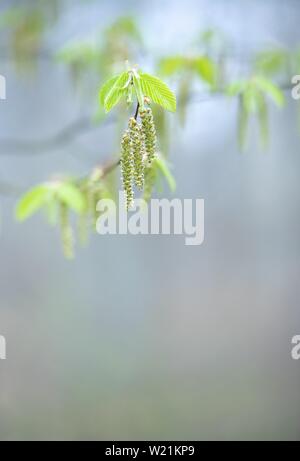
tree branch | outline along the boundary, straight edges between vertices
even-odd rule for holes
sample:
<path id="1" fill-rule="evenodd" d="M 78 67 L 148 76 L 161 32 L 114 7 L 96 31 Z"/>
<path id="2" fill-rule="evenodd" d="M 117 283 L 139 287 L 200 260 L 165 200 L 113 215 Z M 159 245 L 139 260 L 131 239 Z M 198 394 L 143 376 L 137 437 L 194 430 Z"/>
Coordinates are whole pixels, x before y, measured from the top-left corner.
<path id="1" fill-rule="evenodd" d="M 99 128 L 99 125 L 93 123 L 92 118 L 86 116 L 72 122 L 55 135 L 46 139 L 36 140 L 20 140 L 12 138 L 0 138 L 0 155 L 32 155 L 45 154 L 51 149 L 63 147 L 87 131 Z M 189 103 L 201 103 L 213 99 L 217 99 L 226 96 L 223 89 L 219 89 L 212 92 L 193 93 L 189 99 Z M 281 90 L 288 91 L 292 89 L 291 83 L 286 83 L 279 86 Z M 115 121 L 115 118 L 110 117 L 103 121 L 100 126 L 106 125 Z M 138 103 L 134 117 L 137 120 L 139 108 L 139 104 Z"/>
<path id="2" fill-rule="evenodd" d="M 47 153 L 47 151 L 56 148 L 62 147 L 74 140 L 75 138 L 88 131 L 98 128 L 100 127 L 92 121 L 91 117 L 86 116 L 72 122 L 52 137 L 40 140 L 20 140 L 12 138 L 4 138 L 0 139 L 0 155 L 35 155 Z M 100 125 L 102 126 L 113 122 L 113 118 L 108 118 Z"/>
<path id="3" fill-rule="evenodd" d="M 76 138 L 76 137 L 90 129 L 98 128 L 92 121 L 91 117 L 82 117 L 67 126 L 54 136 L 44 140 L 29 140 L 0 139 L 0 148 L 6 149 L 6 152 L 0 152 L 0 155 L 13 154 L 19 155 L 25 151 L 25 155 L 31 155 L 41 153 L 46 153 L 48 149 L 61 147 Z M 223 90 L 219 89 L 211 93 L 199 93 L 195 94 L 189 99 L 189 103 L 194 102 L 196 103 L 201 102 L 215 98 L 219 98 L 225 95 Z M 11 196 L 16 196 L 23 192 L 22 188 L 2 182 L 0 182 L 0 195 Z M 101 170 L 101 176 L 104 177 L 109 174 L 120 165 L 121 159 L 119 158 L 109 162 L 103 166 L 98 166 L 99 170 Z M 284 91 L 289 91 L 293 88 L 290 83 L 280 85 L 280 89 Z M 134 118 L 137 119 L 139 111 L 139 103 L 138 103 L 135 111 Z M 110 118 L 105 120 L 103 124 L 111 123 L 114 119 Z"/>
<path id="4" fill-rule="evenodd" d="M 120 158 L 115 160 L 114 160 L 108 163 L 103 167 L 98 167 L 101 169 L 102 177 L 104 177 L 108 175 L 110 173 L 116 168 L 120 165 L 121 160 Z"/>
<path id="5" fill-rule="evenodd" d="M 0 181 L 0 194 L 1 196 L 12 197 L 17 197 L 22 193 L 24 192 L 24 189 L 18 186 L 2 181 Z"/>

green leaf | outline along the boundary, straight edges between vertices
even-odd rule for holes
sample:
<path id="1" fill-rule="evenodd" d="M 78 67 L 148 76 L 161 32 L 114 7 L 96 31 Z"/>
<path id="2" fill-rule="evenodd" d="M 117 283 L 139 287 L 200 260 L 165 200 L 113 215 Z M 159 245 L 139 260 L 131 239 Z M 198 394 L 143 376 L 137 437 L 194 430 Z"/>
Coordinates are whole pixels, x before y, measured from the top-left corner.
<path id="1" fill-rule="evenodd" d="M 129 72 L 124 72 L 110 79 L 101 87 L 99 94 L 100 103 L 104 106 L 106 112 L 109 112 L 119 101 L 123 95 L 126 95 L 127 91 L 126 85 L 129 80 Z"/>
<path id="2" fill-rule="evenodd" d="M 174 94 L 166 84 L 158 78 L 151 75 L 145 73 L 141 73 L 141 85 L 143 93 L 147 96 L 155 103 L 161 106 L 165 109 L 172 112 L 176 112 L 176 98 Z"/>
<path id="3" fill-rule="evenodd" d="M 204 56 L 205 57 L 200 57 L 195 59 L 193 65 L 194 68 L 200 77 L 202 79 L 211 85 L 215 84 L 216 78 L 216 68 L 213 62 L 209 58 Z"/>
<path id="4" fill-rule="evenodd" d="M 133 77 L 133 81 L 136 94 L 139 105 L 141 110 L 144 110 L 144 95 L 141 82 L 141 78 L 140 75 L 134 75 Z"/>
<path id="5" fill-rule="evenodd" d="M 254 78 L 257 85 L 263 92 L 269 96 L 278 107 L 283 107 L 285 100 L 284 95 L 280 88 L 271 81 L 261 76 L 258 76 Z"/>
<path id="6" fill-rule="evenodd" d="M 104 83 L 99 92 L 99 100 L 102 106 L 103 105 L 104 107 L 105 103 L 105 100 L 109 92 L 113 87 L 118 79 L 119 79 L 119 75 L 118 75 L 109 79 L 109 80 Z"/>
<path id="7" fill-rule="evenodd" d="M 46 202 L 49 197 L 49 188 L 45 185 L 40 185 L 35 187 L 23 195 L 23 196 L 18 203 L 16 209 L 16 218 L 20 221 L 24 221 L 39 210 Z"/>
<path id="8" fill-rule="evenodd" d="M 173 56 L 171 57 L 165 58 L 160 61 L 159 65 L 159 69 L 160 73 L 166 76 L 170 76 L 182 70 L 186 70 L 186 58 L 185 58 L 181 56 Z"/>
<path id="9" fill-rule="evenodd" d="M 57 198 L 64 204 L 68 207 L 72 209 L 79 214 L 83 212 L 86 208 L 86 204 L 84 196 L 82 192 L 74 185 L 68 182 L 63 182 L 58 185 L 55 190 Z"/>
<path id="10" fill-rule="evenodd" d="M 156 164 L 159 170 L 166 180 L 171 191 L 174 192 L 175 192 L 176 188 L 176 181 L 170 170 L 168 165 L 164 159 L 160 156 L 155 159 Z"/>
<path id="11" fill-rule="evenodd" d="M 258 71 L 267 75 L 274 75 L 283 70 L 287 70 L 288 60 L 288 54 L 285 50 L 281 49 L 272 50 L 260 52 L 256 57 L 255 62 L 255 66 Z"/>
<path id="12" fill-rule="evenodd" d="M 245 90 L 246 83 L 243 81 L 237 81 L 228 85 L 226 89 L 226 94 L 231 97 L 237 96 Z"/>

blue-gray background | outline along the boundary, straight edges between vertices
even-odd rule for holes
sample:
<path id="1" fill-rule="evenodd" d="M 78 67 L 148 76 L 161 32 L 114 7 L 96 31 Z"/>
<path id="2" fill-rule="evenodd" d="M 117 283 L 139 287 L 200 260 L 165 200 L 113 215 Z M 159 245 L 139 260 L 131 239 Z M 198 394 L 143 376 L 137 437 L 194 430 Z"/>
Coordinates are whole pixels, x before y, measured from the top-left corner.
<path id="1" fill-rule="evenodd" d="M 299 137 L 296 119 L 297 104 L 288 94 L 285 110 L 271 109 L 271 144 L 267 153 L 261 152 L 254 127 L 246 154 L 240 155 L 236 145 L 236 103 L 221 97 L 190 104 L 186 128 L 173 132 L 171 156 L 178 185 L 176 195 L 181 198 L 205 198 L 205 243 L 198 247 L 185 247 L 183 237 L 151 236 L 94 236 L 89 247 L 78 252 L 76 260 L 71 263 L 62 258 L 57 234 L 39 216 L 20 226 L 13 218 L 14 198 L 1 197 L 0 274 L 0 332 L 7 340 L 7 361 L 0 361 L 0 439 L 300 439 L 300 363 L 291 359 L 291 337 L 300 333 L 299 297 L 300 213 L 299 175 L 300 163 Z M 281 44 L 292 50 L 300 41 L 300 4 L 296 1 L 171 0 L 127 1 L 66 1 L 59 24 L 47 36 L 47 46 L 54 49 L 72 38 L 83 36 L 94 28 L 103 28 L 121 14 L 132 14 L 138 19 L 151 53 L 178 53 L 200 28 L 219 27 L 228 35 L 241 56 L 270 43 Z M 90 109 L 76 94 L 64 67 L 44 57 L 40 58 L 37 76 L 25 79 L 17 75 L 13 63 L 6 57 L 0 58 L 0 73 L 7 77 L 7 101 L 0 101 L 0 138 L 33 139 L 47 138 L 83 114 L 90 114 Z M 66 146 L 30 155 L 28 151 L 0 152 L 0 180 L 28 187 L 56 172 L 82 173 L 114 150 L 116 141 L 112 126 L 107 126 L 83 135 Z"/>

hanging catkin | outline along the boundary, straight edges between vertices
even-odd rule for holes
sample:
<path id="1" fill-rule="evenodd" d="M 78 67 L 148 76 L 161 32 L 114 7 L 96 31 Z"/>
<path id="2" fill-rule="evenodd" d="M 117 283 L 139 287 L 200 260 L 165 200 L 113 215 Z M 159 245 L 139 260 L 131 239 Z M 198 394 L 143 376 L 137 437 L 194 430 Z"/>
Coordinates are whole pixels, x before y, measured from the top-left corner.
<path id="1" fill-rule="evenodd" d="M 61 236 L 63 251 L 66 258 L 71 259 L 74 257 L 74 238 L 72 229 L 69 218 L 69 211 L 66 205 L 62 203 L 60 205 L 60 220 Z"/>
<path id="2" fill-rule="evenodd" d="M 154 160 L 151 165 L 145 168 L 144 187 L 143 199 L 148 203 L 151 198 L 152 194 L 155 184 L 157 176 L 157 167 L 155 159 Z"/>
<path id="3" fill-rule="evenodd" d="M 142 123 L 142 130 L 145 140 L 145 147 L 147 158 L 147 162 L 150 166 L 156 154 L 156 149 L 157 139 L 155 126 L 152 111 L 150 108 L 148 108 L 141 112 L 140 111 L 140 115 Z"/>
<path id="4" fill-rule="evenodd" d="M 133 188 L 132 184 L 133 176 L 133 161 L 132 144 L 130 136 L 130 131 L 126 130 L 123 136 L 121 146 L 121 163 L 123 186 L 124 190 L 126 199 L 126 209 L 129 210 L 133 203 Z"/>
<path id="5" fill-rule="evenodd" d="M 129 133 L 132 147 L 133 157 L 134 176 L 134 180 L 135 184 L 139 190 L 143 190 L 144 176 L 144 163 L 143 163 L 145 151 L 144 140 L 144 135 L 139 124 L 138 123 L 135 118 L 131 117 L 129 123 Z"/>

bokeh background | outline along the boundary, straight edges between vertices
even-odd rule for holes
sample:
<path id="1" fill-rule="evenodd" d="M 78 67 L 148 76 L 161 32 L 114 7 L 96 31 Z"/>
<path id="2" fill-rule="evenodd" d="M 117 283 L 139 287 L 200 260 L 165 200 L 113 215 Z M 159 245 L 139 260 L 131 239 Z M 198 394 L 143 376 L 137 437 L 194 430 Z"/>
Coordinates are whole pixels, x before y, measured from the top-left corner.
<path id="1" fill-rule="evenodd" d="M 47 140 L 73 121 L 92 114 L 91 98 L 74 87 L 68 68 L 50 56 L 68 42 L 102 30 L 122 15 L 131 15 L 139 24 L 146 46 L 140 61 L 151 70 L 152 57 L 185 52 L 197 33 L 207 27 L 218 28 L 230 39 L 235 58 L 243 62 L 266 45 L 281 45 L 290 51 L 300 44 L 300 6 L 298 1 L 221 0 L 83 1 L 56 1 L 57 17 L 47 30 L 34 72 L 18 72 L 8 43 L 9 29 L 1 30 L 0 72 L 7 78 L 7 101 L 0 101 L 1 255 L 0 274 L 0 333 L 7 339 L 7 361 L 0 361 L 0 440 L 92 440 L 121 440 L 300 439 L 300 363 L 291 359 L 291 337 L 300 333 L 299 297 L 300 216 L 299 171 L 300 167 L 298 105 L 287 92 L 287 105 L 281 112 L 270 106 L 270 145 L 267 152 L 262 151 L 253 125 L 246 153 L 240 155 L 236 139 L 237 103 L 224 97 L 199 98 L 189 104 L 185 128 L 172 125 L 170 155 L 179 198 L 203 198 L 205 202 L 205 243 L 198 247 L 188 247 L 181 236 L 94 236 L 86 249 L 78 249 L 75 261 L 66 261 L 61 254 L 58 232 L 48 226 L 40 215 L 23 224 L 15 222 L 14 209 L 18 197 L 13 187 L 28 188 L 57 172 L 84 174 L 115 151 L 118 142 L 113 123 L 95 126 L 66 143 L 39 148 L 33 140 Z M 29 141 L 25 147 L 1 144 L 3 138 Z M 0 12 L 20 2 L 2 1 Z"/>

